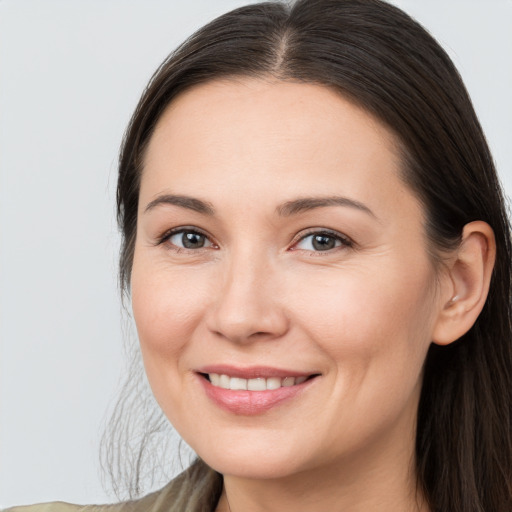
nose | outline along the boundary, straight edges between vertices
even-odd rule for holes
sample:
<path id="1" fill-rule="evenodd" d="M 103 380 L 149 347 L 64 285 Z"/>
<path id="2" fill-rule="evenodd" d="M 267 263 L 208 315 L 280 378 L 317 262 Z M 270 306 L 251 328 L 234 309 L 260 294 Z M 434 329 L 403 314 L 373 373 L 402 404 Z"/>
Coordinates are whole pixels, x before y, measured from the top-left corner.
<path id="1" fill-rule="evenodd" d="M 206 322 L 210 331 L 216 335 L 236 343 L 248 343 L 258 340 L 271 340 L 283 336 L 289 328 L 289 321 L 282 301 L 283 297 L 280 275 L 271 264 L 263 259 L 248 255 L 234 258 L 221 270 L 222 274 L 219 280 L 221 284 L 216 291 L 206 317 Z"/>

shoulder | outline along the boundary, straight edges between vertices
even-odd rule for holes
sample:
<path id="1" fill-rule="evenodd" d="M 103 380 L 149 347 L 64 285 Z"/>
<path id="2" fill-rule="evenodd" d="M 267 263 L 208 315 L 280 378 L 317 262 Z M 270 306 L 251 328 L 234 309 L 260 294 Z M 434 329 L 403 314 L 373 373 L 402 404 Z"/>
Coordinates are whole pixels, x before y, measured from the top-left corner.
<path id="1" fill-rule="evenodd" d="M 79 505 L 62 502 L 52 502 L 23 506 L 18 506 L 1 510 L 0 512 L 133 512 L 141 506 L 152 505 L 154 501 L 150 496 L 148 496 L 139 500 L 106 505 Z M 144 510 L 150 512 L 145 506 Z"/>
<path id="2" fill-rule="evenodd" d="M 86 506 L 73 504 L 62 502 L 49 502 L 45 503 L 22 506 L 18 506 L 1 510 L 0 512 L 124 512 L 132 509 L 133 502 L 127 503 L 123 503 L 112 505 L 88 505 Z"/>
<path id="3" fill-rule="evenodd" d="M 78 512 L 82 511 L 86 507 L 71 504 L 63 502 L 51 502 L 49 503 L 45 503 L 33 505 L 22 506 L 18 506 L 6 509 L 0 512 Z"/>
<path id="4" fill-rule="evenodd" d="M 0 510 L 0 512 L 143 512 L 161 512 L 169 502 L 165 499 L 168 495 L 169 485 L 162 489 L 153 493 L 147 495 L 140 499 L 113 504 L 99 505 L 80 505 L 63 502 L 52 502 L 23 506 L 17 506 L 10 508 Z"/>
<path id="5" fill-rule="evenodd" d="M 134 512 L 138 510 L 143 510 L 146 512 L 153 512 L 153 506 L 155 502 L 155 496 L 149 495 L 139 500 L 106 505 L 79 505 L 62 502 L 52 502 L 23 506 L 18 506 L 0 510 L 0 512 Z"/>
<path id="6" fill-rule="evenodd" d="M 106 505 L 79 505 L 62 502 L 53 502 L 27 506 L 16 507 L 0 510 L 0 512 L 149 512 L 192 511 L 209 511 L 214 508 L 221 494 L 223 485 L 222 475 L 216 472 L 201 461 L 197 460 L 186 470 L 177 476 L 161 489 L 135 500 Z"/>

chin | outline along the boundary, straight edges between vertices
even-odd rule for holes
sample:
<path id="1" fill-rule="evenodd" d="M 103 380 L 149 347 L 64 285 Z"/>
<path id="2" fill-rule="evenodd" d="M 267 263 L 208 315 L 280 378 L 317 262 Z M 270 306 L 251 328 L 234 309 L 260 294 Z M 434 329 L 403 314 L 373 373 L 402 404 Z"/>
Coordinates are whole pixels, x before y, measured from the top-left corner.
<path id="1" fill-rule="evenodd" d="M 268 461 L 259 457 L 254 457 L 253 460 L 243 459 L 239 456 L 234 460 L 224 458 L 220 460 L 216 459 L 211 461 L 205 460 L 206 463 L 216 471 L 224 475 L 228 475 L 232 477 L 255 480 L 273 480 L 287 477 L 297 472 L 290 463 L 290 461 Z"/>
<path id="2" fill-rule="evenodd" d="M 228 446 L 223 446 L 219 443 L 217 451 L 207 450 L 203 453 L 196 452 L 208 465 L 220 474 L 249 479 L 277 479 L 286 477 L 305 469 L 305 460 L 297 460 L 297 450 L 291 451 L 282 446 L 276 451 L 276 445 L 267 448 L 248 441 L 243 445 L 232 443 Z"/>

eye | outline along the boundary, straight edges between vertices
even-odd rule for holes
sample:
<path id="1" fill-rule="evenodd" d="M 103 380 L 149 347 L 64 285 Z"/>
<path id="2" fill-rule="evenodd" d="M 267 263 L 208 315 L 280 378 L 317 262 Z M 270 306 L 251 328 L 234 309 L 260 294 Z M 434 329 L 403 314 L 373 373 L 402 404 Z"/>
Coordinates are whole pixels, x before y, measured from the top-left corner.
<path id="1" fill-rule="evenodd" d="M 182 229 L 172 231 L 163 237 L 162 242 L 168 242 L 172 245 L 180 249 L 186 249 L 191 250 L 212 247 L 213 245 L 206 235 L 197 231 L 190 229 Z"/>
<path id="2" fill-rule="evenodd" d="M 339 234 L 333 233 L 332 232 L 318 231 L 309 234 L 301 238 L 297 244 L 292 248 L 303 250 L 318 252 L 325 252 L 344 246 L 351 247 L 352 243 L 349 239 Z"/>

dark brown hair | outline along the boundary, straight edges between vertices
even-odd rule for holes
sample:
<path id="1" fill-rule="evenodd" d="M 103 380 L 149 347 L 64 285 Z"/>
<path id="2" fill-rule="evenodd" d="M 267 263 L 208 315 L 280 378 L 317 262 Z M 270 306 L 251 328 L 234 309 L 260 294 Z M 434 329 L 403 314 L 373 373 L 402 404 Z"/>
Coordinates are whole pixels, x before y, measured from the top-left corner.
<path id="1" fill-rule="evenodd" d="M 497 258 L 487 302 L 475 325 L 460 340 L 446 347 L 432 345 L 427 357 L 418 415 L 416 457 L 418 483 L 433 510 L 441 512 L 503 512 L 512 510 L 511 382 L 512 368 L 511 333 L 511 253 L 510 230 L 505 204 L 490 152 L 470 99 L 460 77 L 449 57 L 427 31 L 402 11 L 380 0 L 299 0 L 290 6 L 279 2 L 260 3 L 237 9 L 212 21 L 180 46 L 157 70 L 142 97 L 128 127 L 121 150 L 118 186 L 118 220 L 123 236 L 119 273 L 124 291 L 128 291 L 136 231 L 139 185 L 145 148 L 164 109 L 181 92 L 198 84 L 225 77 L 246 76 L 320 84 L 337 90 L 386 124 L 398 137 L 403 146 L 404 180 L 423 203 L 427 219 L 426 230 L 433 255 L 459 244 L 464 224 L 481 219 L 493 228 L 497 245 Z M 199 461 L 193 471 L 211 475 L 211 470 Z M 203 498 L 211 503 L 211 496 Z"/>

